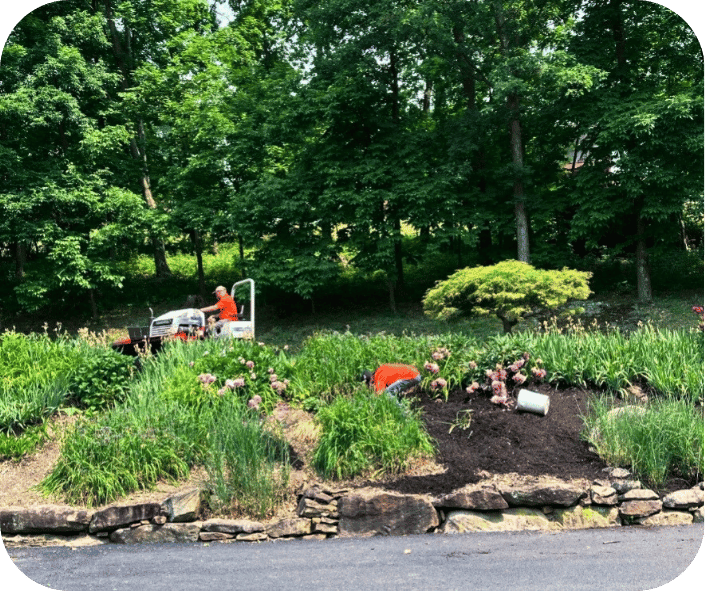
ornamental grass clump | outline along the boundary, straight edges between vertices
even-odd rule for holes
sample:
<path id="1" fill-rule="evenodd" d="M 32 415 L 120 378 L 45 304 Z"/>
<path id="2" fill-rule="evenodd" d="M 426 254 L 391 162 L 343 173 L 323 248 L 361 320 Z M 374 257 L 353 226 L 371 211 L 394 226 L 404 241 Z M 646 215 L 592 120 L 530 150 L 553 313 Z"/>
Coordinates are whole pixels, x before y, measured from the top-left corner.
<path id="1" fill-rule="evenodd" d="M 607 464 L 628 468 L 648 485 L 659 488 L 670 478 L 675 477 L 699 482 L 703 477 L 703 407 L 695 407 L 687 401 L 671 397 L 651 401 L 645 406 L 615 407 L 613 397 L 596 398 L 592 403 L 589 414 L 584 418 L 586 427 L 583 436 Z"/>
<path id="2" fill-rule="evenodd" d="M 404 470 L 411 458 L 431 455 L 434 449 L 431 439 L 425 431 L 416 413 L 387 394 L 378 395 L 358 388 L 351 397 L 341 396 L 319 411 L 317 419 L 321 426 L 321 437 L 313 455 L 313 466 L 325 478 L 345 479 L 378 471 L 388 473 L 397 473 Z"/>

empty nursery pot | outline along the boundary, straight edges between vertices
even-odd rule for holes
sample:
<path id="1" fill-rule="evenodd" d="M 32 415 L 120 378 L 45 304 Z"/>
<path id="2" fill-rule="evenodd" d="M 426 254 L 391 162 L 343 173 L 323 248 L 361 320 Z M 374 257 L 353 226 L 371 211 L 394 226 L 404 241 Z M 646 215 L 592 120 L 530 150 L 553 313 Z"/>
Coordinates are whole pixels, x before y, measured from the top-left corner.
<path id="1" fill-rule="evenodd" d="M 530 412 L 545 416 L 549 410 L 550 400 L 549 396 L 544 395 L 531 391 L 525 389 L 521 389 L 517 396 L 516 410 L 519 411 Z"/>

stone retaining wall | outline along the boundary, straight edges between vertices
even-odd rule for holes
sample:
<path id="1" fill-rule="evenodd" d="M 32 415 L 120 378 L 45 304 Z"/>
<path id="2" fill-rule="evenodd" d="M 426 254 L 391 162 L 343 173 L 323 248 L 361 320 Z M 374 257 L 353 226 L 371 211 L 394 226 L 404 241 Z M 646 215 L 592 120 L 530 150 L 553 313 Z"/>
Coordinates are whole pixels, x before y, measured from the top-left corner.
<path id="1" fill-rule="evenodd" d="M 67 544 L 76 546 L 109 543 L 206 542 L 256 542 L 297 538 L 320 539 L 339 537 L 433 533 L 450 534 L 491 531 L 534 530 L 560 530 L 602 527 L 680 525 L 703 521 L 703 482 L 690 489 L 679 490 L 661 497 L 616 468 L 603 480 L 596 481 L 587 489 L 564 483 L 510 487 L 494 485 L 469 486 L 438 498 L 422 495 L 406 495 L 375 489 L 332 489 L 322 485 L 311 486 L 299 496 L 296 516 L 268 524 L 242 519 L 198 519 L 203 514 L 204 498 L 201 490 L 195 489 L 167 498 L 164 502 L 111 507 L 93 512 L 56 505 L 49 505 L 24 509 L 0 509 L 0 530 L 5 546 L 23 546 Z"/>

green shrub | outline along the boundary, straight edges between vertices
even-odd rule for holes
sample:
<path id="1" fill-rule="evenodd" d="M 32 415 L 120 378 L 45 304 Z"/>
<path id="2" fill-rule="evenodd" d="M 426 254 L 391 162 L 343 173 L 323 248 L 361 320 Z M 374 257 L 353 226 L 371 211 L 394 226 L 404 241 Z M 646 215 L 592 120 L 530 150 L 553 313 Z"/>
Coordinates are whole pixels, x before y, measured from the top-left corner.
<path id="1" fill-rule="evenodd" d="M 540 270 L 520 261 L 504 261 L 493 266 L 461 269 L 428 291 L 423 302 L 425 315 L 439 319 L 449 319 L 462 315 L 483 315 L 494 314 L 502 321 L 505 333 L 510 332 L 520 319 L 541 310 L 553 310 L 565 305 L 569 299 L 585 300 L 591 293 L 588 284 L 591 273 L 566 269 L 560 270 Z"/>
<path id="2" fill-rule="evenodd" d="M 85 351 L 82 361 L 76 368 L 71 377 L 70 395 L 72 399 L 78 406 L 94 410 L 104 409 L 122 400 L 129 389 L 133 366 L 132 358 L 105 347 L 92 347 Z"/>
<path id="3" fill-rule="evenodd" d="M 584 436 L 604 460 L 611 465 L 626 467 L 651 486 L 659 487 L 670 477 L 680 477 L 685 479 L 703 480 L 703 416 L 702 407 L 697 408 L 685 401 L 671 398 L 653 401 L 648 406 L 612 415 L 608 414 L 613 405 L 612 398 L 594 400 L 589 416 L 585 418 L 586 427 Z"/>
<path id="4" fill-rule="evenodd" d="M 432 441 L 424 430 L 418 417 L 390 396 L 384 395 L 379 396 L 364 390 L 357 390 L 352 397 L 339 397 L 329 406 L 322 408 L 316 417 L 322 428 L 321 439 L 313 454 L 313 466 L 325 478 L 346 479 L 378 469 L 393 473 L 403 470 L 411 457 L 433 454 Z"/>
<path id="5" fill-rule="evenodd" d="M 19 460 L 27 454 L 31 453 L 46 441 L 48 437 L 45 423 L 27 428 L 19 435 L 10 435 L 0 431 L 0 461 L 7 459 Z"/>

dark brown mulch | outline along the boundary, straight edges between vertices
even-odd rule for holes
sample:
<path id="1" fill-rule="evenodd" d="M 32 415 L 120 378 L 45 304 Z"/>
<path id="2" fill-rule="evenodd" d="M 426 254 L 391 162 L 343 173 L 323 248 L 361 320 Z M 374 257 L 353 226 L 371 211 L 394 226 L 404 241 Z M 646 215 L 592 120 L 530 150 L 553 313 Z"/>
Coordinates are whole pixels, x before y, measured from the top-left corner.
<path id="1" fill-rule="evenodd" d="M 515 473 L 524 476 L 552 476 L 567 480 L 580 478 L 593 479 L 606 477 L 602 470 L 606 465 L 579 436 L 584 426 L 580 415 L 586 413 L 590 392 L 577 388 L 556 390 L 546 384 L 529 387 L 533 391 L 551 396 L 547 416 L 505 409 L 490 402 L 488 394 L 479 391 L 471 395 L 461 390 L 451 393 L 446 403 L 422 393 L 417 403 L 422 409 L 427 431 L 436 441 L 438 453 L 437 459 L 446 469 L 445 473 L 425 476 L 406 476 L 385 484 L 385 489 L 412 494 L 444 494 L 461 487 L 482 480 L 482 471 L 494 474 Z M 471 427 L 463 431 L 458 425 L 451 430 L 459 412 L 473 408 Z"/>

